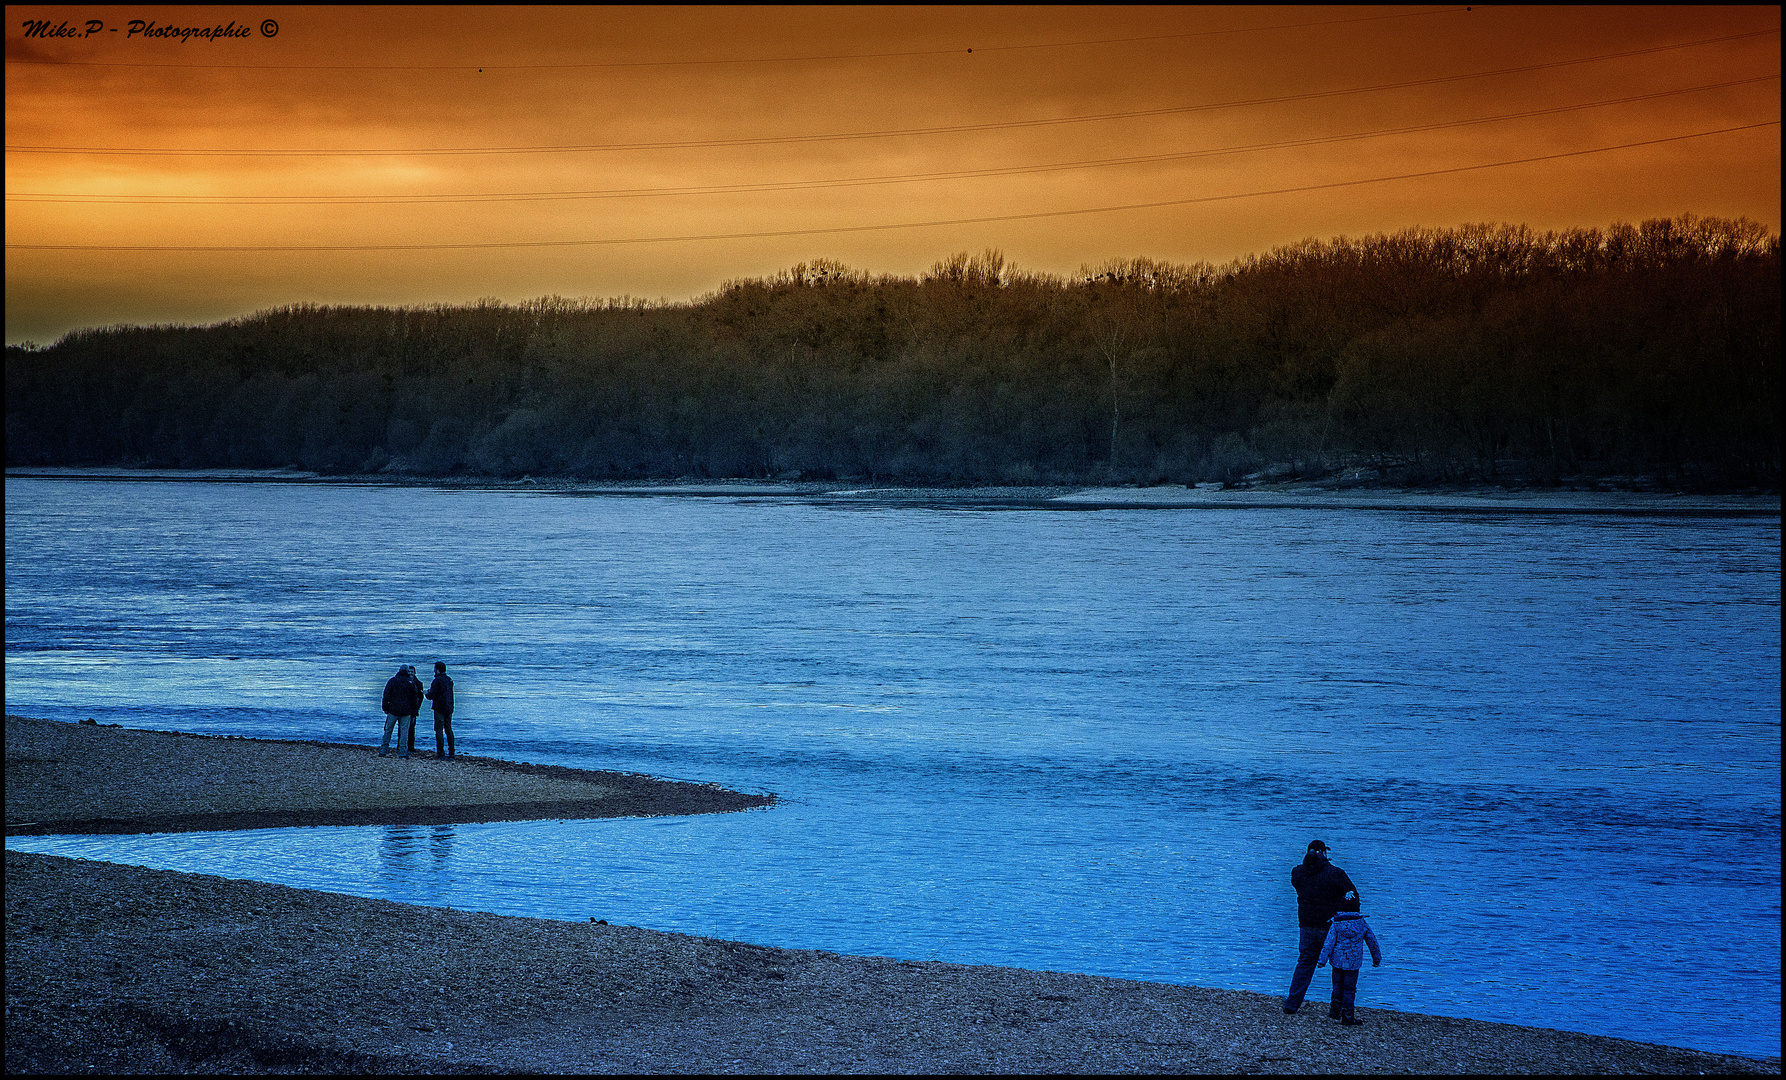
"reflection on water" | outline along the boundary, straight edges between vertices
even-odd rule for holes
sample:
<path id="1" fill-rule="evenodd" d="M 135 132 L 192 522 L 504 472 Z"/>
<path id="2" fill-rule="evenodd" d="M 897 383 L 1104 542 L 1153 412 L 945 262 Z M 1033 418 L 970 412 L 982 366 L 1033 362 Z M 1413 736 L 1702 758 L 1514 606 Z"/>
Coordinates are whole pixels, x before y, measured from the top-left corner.
<path id="1" fill-rule="evenodd" d="M 452 863 L 458 826 L 450 823 L 422 826 L 386 826 L 366 827 L 378 831 L 376 874 L 377 887 L 370 894 L 435 906 L 457 907 L 461 890 L 457 869 Z"/>
<path id="2" fill-rule="evenodd" d="M 387 870 L 409 874 L 415 871 L 423 864 L 423 855 L 439 868 L 444 866 L 453 849 L 455 824 L 438 824 L 426 826 L 383 826 L 384 834 L 380 844 L 380 855 Z"/>
<path id="3" fill-rule="evenodd" d="M 454 833 L 454 826 L 450 824 L 430 825 L 429 850 L 436 862 L 444 863 L 452 852 Z"/>
<path id="4" fill-rule="evenodd" d="M 715 817 L 271 830 L 226 834 L 8 839 L 16 847 L 498 913 L 614 922 L 784 946 L 1081 972 L 1282 992 L 1295 958 L 1295 905 L 1287 874 L 1311 836 L 1326 839 L 1362 891 L 1386 961 L 1362 979 L 1360 1003 L 1766 1055 L 1779 1054 L 1779 526 L 1772 521 L 1329 511 L 938 511 L 906 507 L 842 513 L 796 500 L 568 499 L 494 492 L 8 481 L 6 685 L 9 711 L 155 728 L 377 744 L 378 692 L 394 663 L 448 662 L 457 684 L 460 749 L 514 760 L 635 771 L 779 793 L 776 807 Z M 452 560 L 442 560 L 440 520 L 452 520 Z"/>

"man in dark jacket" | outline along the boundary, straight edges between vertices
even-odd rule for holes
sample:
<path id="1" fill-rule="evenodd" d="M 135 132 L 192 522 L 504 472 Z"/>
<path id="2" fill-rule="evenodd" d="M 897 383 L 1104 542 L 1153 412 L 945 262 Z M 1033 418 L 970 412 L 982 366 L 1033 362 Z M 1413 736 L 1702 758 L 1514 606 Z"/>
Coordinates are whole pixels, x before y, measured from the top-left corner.
<path id="1" fill-rule="evenodd" d="M 436 661 L 434 679 L 425 695 L 433 704 L 435 734 L 437 749 L 437 759 L 455 757 L 454 739 L 451 723 L 454 704 L 453 699 L 453 682 L 446 674 L 446 664 Z"/>
<path id="2" fill-rule="evenodd" d="M 419 699 L 412 686 L 412 679 L 406 666 L 400 666 L 398 671 L 386 684 L 381 705 L 385 714 L 384 736 L 379 753 L 381 757 L 388 755 L 394 727 L 397 731 L 399 756 L 408 757 L 408 738 L 413 738 L 413 714 L 419 710 Z"/>
<path id="3" fill-rule="evenodd" d="M 1291 882 L 1297 893 L 1300 934 L 1299 955 L 1289 992 L 1283 1003 L 1284 1013 L 1293 1014 L 1299 1009 L 1312 978 L 1331 922 L 1348 893 L 1355 893 L 1356 889 L 1347 874 L 1329 861 L 1329 848 L 1323 841 L 1315 840 L 1309 844 L 1303 862 L 1291 870 Z"/>

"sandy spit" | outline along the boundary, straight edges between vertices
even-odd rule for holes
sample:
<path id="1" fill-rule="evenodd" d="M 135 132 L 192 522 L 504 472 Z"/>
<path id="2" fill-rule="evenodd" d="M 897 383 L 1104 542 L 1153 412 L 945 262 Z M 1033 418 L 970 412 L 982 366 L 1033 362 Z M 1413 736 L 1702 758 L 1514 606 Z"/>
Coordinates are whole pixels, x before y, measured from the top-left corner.
<path id="1" fill-rule="evenodd" d="M 89 833 L 176 832 L 323 825 L 406 825 L 690 814 L 734 811 L 772 804 L 775 796 L 740 793 L 719 787 L 629 774 L 520 763 L 467 755 L 439 761 L 419 731 L 416 755 L 379 757 L 374 747 L 315 742 L 248 739 L 64 723 L 7 715 L 5 745 L 5 807 L 7 836 Z"/>

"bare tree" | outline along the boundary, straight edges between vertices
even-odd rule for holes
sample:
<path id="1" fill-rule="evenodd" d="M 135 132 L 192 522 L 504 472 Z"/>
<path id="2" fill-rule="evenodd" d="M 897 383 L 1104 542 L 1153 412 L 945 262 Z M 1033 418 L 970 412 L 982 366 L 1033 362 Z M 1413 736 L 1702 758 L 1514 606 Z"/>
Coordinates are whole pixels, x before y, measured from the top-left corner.
<path id="1" fill-rule="evenodd" d="M 1121 393 L 1119 361 L 1128 359 L 1133 333 L 1124 325 L 1107 323 L 1096 331 L 1094 341 L 1099 355 L 1108 365 L 1110 374 L 1111 416 L 1109 464 L 1114 471 L 1118 463 L 1118 444 L 1121 416 Z"/>

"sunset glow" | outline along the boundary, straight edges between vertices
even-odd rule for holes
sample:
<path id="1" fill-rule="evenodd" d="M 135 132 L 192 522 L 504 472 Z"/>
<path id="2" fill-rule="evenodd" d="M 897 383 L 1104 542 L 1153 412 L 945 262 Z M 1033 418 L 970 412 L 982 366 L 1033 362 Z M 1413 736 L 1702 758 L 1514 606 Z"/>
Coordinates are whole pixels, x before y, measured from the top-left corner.
<path id="1" fill-rule="evenodd" d="M 1300 240 L 1492 221 L 1556 229 L 1695 213 L 1780 225 L 1779 8 L 1247 7 L 1131 8 L 148 8 L 8 7 L 6 35 L 7 342 L 48 341 L 75 327 L 123 322 L 208 322 L 292 302 L 408 304 L 563 295 L 684 299 L 821 256 L 875 273 L 913 274 L 954 252 L 995 248 L 1023 269 L 1063 274 L 1119 256 L 1217 264 Z M 249 36 L 165 38 L 131 30 L 244 27 Z"/>

